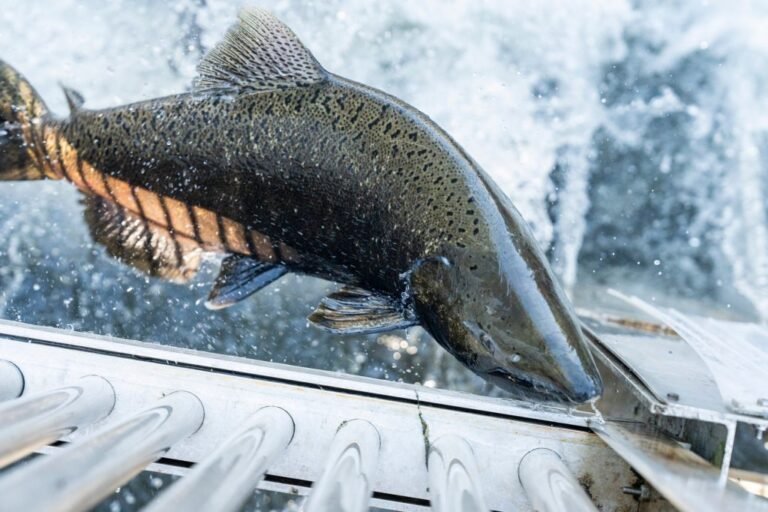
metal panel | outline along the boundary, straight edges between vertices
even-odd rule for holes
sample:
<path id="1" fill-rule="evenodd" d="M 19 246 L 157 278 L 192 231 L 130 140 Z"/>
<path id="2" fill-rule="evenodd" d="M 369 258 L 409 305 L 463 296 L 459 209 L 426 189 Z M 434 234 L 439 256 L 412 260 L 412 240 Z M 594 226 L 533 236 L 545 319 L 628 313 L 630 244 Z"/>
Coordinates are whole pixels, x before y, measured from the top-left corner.
<path id="1" fill-rule="evenodd" d="M 144 510 L 153 512 L 182 510 L 191 511 L 195 510 L 224 512 L 238 510 L 253 492 L 266 471 L 283 452 L 290 442 L 294 434 L 294 424 L 290 415 L 279 407 L 265 407 L 257 412 L 231 437 L 224 442 L 220 447 L 192 469 L 187 475 L 158 497 Z"/>
<path id="2" fill-rule="evenodd" d="M 152 361 L 160 361 L 188 368 L 204 368 L 236 375 L 256 377 L 274 382 L 291 383 L 304 387 L 313 387 L 333 391 L 346 392 L 388 399 L 398 399 L 404 402 L 455 408 L 482 414 L 491 414 L 508 417 L 520 417 L 550 423 L 588 428 L 588 421 L 594 414 L 575 411 L 561 405 L 533 403 L 510 399 L 495 398 L 424 387 L 307 368 L 297 368 L 293 366 L 144 342 L 106 337 L 14 322 L 0 319 L 0 336 L 12 339 L 53 343 L 57 346 L 92 351 L 102 354 Z M 414 389 L 418 390 L 418 399 L 415 395 Z"/>
<path id="3" fill-rule="evenodd" d="M 95 376 L 86 376 L 69 386 L 27 396 L 0 404 L 0 466 L 3 467 L 31 453 L 42 446 L 49 444 L 73 432 L 81 427 L 100 420 L 107 416 L 115 405 L 115 395 L 112 387 L 105 379 Z"/>
<path id="4" fill-rule="evenodd" d="M 768 511 L 768 500 L 751 494 L 735 484 L 721 478 L 720 472 L 706 461 L 684 447 L 643 425 L 635 424 L 620 425 L 610 422 L 595 424 L 593 428 L 606 443 L 624 456 L 633 467 L 637 471 L 675 506 L 683 512 L 751 511 L 755 512 Z"/>
<path id="5" fill-rule="evenodd" d="M 632 297 L 610 290 L 611 295 L 637 308 L 635 316 L 650 315 L 668 325 L 658 325 L 626 318 L 611 318 L 589 313 L 585 321 L 589 326 L 588 333 L 595 344 L 596 358 L 609 379 L 604 396 L 598 401 L 597 406 L 606 418 L 628 424 L 634 422 L 651 426 L 684 443 L 719 469 L 719 482 L 726 482 L 733 461 L 740 467 L 765 470 L 767 448 L 753 438 L 768 429 L 768 419 L 756 415 L 760 410 L 760 400 L 748 408 L 743 405 L 761 395 L 768 385 L 760 366 L 768 353 L 768 331 L 756 325 L 685 316 L 673 310 L 663 310 Z M 622 452 L 622 445 L 614 445 L 625 459 L 630 461 L 629 455 Z M 737 439 L 737 424 L 743 434 Z M 742 435 L 748 431 L 753 432 L 752 437 Z M 732 356 L 734 348 L 742 353 Z M 685 339 L 678 337 L 676 332 L 683 334 Z"/>
<path id="6" fill-rule="evenodd" d="M 159 401 L 154 407 L 115 423 L 109 423 L 105 427 L 54 455 L 37 459 L 12 470 L 0 478 L 0 512 L 17 512 L 23 510 L 57 512 L 84 510 L 96 504 L 111 492 L 165 453 L 173 444 L 196 431 L 203 422 L 204 411 L 200 401 L 190 393 L 181 391 L 170 394 Z"/>
<path id="7" fill-rule="evenodd" d="M 683 339 L 648 335 L 638 335 L 599 333 L 600 341 L 637 375 L 659 401 L 666 404 L 678 404 L 722 413 L 727 413 L 717 384 L 704 363 L 695 351 Z"/>
<path id="8" fill-rule="evenodd" d="M 609 294 L 625 301 L 657 319 L 676 331 L 697 353 L 711 372 L 724 399 L 723 406 L 737 413 L 768 418 L 768 381 L 765 377 L 765 370 L 768 366 L 768 330 L 761 326 L 754 324 L 731 322 L 683 314 L 673 309 L 661 309 L 638 298 L 625 295 L 610 289 Z"/>
<path id="9" fill-rule="evenodd" d="M 689 443 L 694 451 L 720 468 L 720 478 L 725 479 L 728 473 L 734 442 L 736 422 L 730 413 L 699 408 L 683 402 L 665 404 L 658 401 L 655 397 L 631 370 L 613 357 L 603 341 L 604 334 L 599 334 L 599 339 L 591 330 L 586 332 L 595 343 L 593 352 L 604 382 L 604 394 L 596 403 L 604 418 L 615 422 L 651 425 L 664 431 L 669 435 Z M 646 335 L 640 335 L 637 343 L 642 343 L 646 339 Z M 619 450 L 618 454 L 627 459 L 626 455 Z M 650 352 L 647 357 L 655 357 Z"/>

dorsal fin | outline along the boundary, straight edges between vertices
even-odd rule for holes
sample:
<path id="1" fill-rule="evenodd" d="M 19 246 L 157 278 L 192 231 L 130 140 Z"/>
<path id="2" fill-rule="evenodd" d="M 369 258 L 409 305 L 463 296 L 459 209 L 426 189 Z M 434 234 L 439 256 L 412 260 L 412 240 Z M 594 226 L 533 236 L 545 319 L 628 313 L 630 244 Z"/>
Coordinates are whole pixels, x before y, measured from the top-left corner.
<path id="1" fill-rule="evenodd" d="M 195 89 L 233 88 L 270 89 L 310 84 L 323 80 L 327 73 L 320 65 L 309 51 L 289 28 L 269 13 L 259 8 L 247 8 L 240 11 L 238 23 L 230 29 L 223 40 L 208 53 L 198 66 L 199 75 L 194 84 Z"/>
<path id="2" fill-rule="evenodd" d="M 195 242 L 176 239 L 166 230 L 145 220 L 119 205 L 93 195 L 85 195 L 83 201 L 86 205 L 85 218 L 95 241 L 105 246 L 108 253 L 120 261 L 152 276 L 159 277 L 178 283 L 186 282 L 198 272 L 202 252 Z"/>
<path id="3" fill-rule="evenodd" d="M 60 86 L 65 96 L 70 112 L 71 113 L 78 112 L 76 111 L 81 110 L 85 102 L 83 95 L 76 90 L 67 86 L 60 84 Z"/>

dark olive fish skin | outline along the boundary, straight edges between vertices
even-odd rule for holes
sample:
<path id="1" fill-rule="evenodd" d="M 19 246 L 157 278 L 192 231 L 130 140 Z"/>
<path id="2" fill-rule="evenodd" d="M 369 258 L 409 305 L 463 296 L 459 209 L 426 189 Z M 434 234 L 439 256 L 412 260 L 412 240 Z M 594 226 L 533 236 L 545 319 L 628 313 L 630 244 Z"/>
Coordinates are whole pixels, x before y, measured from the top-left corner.
<path id="1" fill-rule="evenodd" d="M 260 274 L 263 281 L 236 296 L 235 302 L 288 271 L 318 276 L 363 289 L 330 296 L 311 319 L 334 330 L 369 332 L 420 322 L 442 346 L 480 376 L 523 398 L 575 402 L 591 400 L 601 393 L 601 382 L 571 308 L 521 216 L 488 177 L 448 134 L 421 112 L 389 95 L 324 71 L 298 42 L 287 39 L 271 50 L 290 53 L 302 63 L 294 70 L 283 57 L 268 55 L 272 66 L 287 66 L 285 73 L 276 79 L 257 68 L 250 78 L 252 85 L 239 83 L 239 69 L 219 54 L 201 66 L 201 71 L 215 76 L 190 93 L 99 111 L 79 109 L 77 98 L 67 94 L 74 109 L 69 119 L 55 120 L 39 108 L 40 128 L 23 131 L 30 158 L 47 178 L 67 178 L 97 202 L 86 213 L 97 237 L 112 254 L 150 273 L 182 281 L 195 273 L 199 251 L 226 252 L 244 258 L 222 270 L 222 285 L 238 288 L 244 268 L 249 280 Z M 261 11 L 245 15 L 227 44 L 263 59 L 259 48 L 247 48 L 249 36 L 263 43 L 268 29 L 292 36 L 289 30 Z M 14 171 L 0 168 L 0 178 L 21 176 L 16 154 Z M 32 106 L 38 100 L 33 91 L 14 100 Z M 14 75 L 6 71 L 6 86 L 0 77 L 0 99 Z M 296 78 L 284 83 L 292 71 Z"/>
<path id="2" fill-rule="evenodd" d="M 417 259 L 436 254 L 445 243 L 461 246 L 489 245 L 490 226 L 476 200 L 490 200 L 475 172 L 475 166 L 446 134 L 423 114 L 387 95 L 334 76 L 326 82 L 298 88 L 231 96 L 227 93 L 187 94 L 104 111 L 81 111 L 56 126 L 83 159 L 105 173 L 132 184 L 138 184 L 155 193 L 213 210 L 295 248 L 300 255 L 308 255 L 299 271 L 329 270 L 333 275 L 348 276 L 343 281 L 393 293 L 401 291 L 398 277 Z M 207 128 L 226 125 L 224 130 Z"/>

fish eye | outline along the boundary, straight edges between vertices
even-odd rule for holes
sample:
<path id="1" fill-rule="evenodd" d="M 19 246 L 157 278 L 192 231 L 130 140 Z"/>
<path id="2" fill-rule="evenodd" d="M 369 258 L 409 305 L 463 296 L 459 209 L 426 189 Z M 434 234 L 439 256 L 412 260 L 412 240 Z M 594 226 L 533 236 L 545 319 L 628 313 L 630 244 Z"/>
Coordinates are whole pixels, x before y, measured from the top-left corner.
<path id="1" fill-rule="evenodd" d="M 483 328 L 479 322 L 469 321 L 464 321 L 463 324 L 469 331 L 482 345 L 489 352 L 493 355 L 495 353 L 496 345 L 493 339 Z"/>
<path id="2" fill-rule="evenodd" d="M 492 339 L 487 333 L 483 332 L 481 332 L 479 338 L 479 339 L 482 344 L 489 352 L 493 353 L 495 352 L 494 348 L 494 344 Z"/>

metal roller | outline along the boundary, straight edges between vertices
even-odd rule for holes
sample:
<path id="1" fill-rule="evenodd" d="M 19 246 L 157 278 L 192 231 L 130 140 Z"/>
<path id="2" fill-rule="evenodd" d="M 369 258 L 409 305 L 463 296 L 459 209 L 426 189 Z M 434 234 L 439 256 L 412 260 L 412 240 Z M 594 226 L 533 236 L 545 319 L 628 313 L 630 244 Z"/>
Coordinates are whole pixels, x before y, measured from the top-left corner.
<path id="1" fill-rule="evenodd" d="M 322 512 L 326 511 L 351 512 L 363 512 L 367 510 L 372 491 L 372 479 L 377 465 L 381 442 L 378 430 L 368 421 L 358 419 L 345 422 L 339 428 L 330 449 L 322 476 L 316 483 L 308 499 L 303 508 L 304 512 Z"/>
<path id="2" fill-rule="evenodd" d="M 5 466 L 29 454 L 38 448 L 51 443 L 69 434 L 82 427 L 103 419 L 111 412 L 115 403 L 115 394 L 111 385 L 103 378 L 96 376 L 87 376 L 69 386 L 49 391 L 29 395 L 18 399 L 0 403 L 0 467 Z"/>
<path id="3" fill-rule="evenodd" d="M 596 507 L 557 453 L 549 449 L 543 448 L 537 448 L 527 453 L 521 460 L 518 471 L 520 481 L 534 509 L 541 512 L 598 512 Z"/>
<path id="4" fill-rule="evenodd" d="M 432 443 L 429 450 L 428 465 L 430 489 L 430 498 L 432 509 L 437 512 L 487 512 L 489 508 L 486 503 L 480 484 L 481 480 L 473 451 L 469 444 L 462 438 L 454 435 L 447 435 Z"/>
<path id="5" fill-rule="evenodd" d="M 213 510 L 222 512 L 239 510 L 251 495 L 269 467 L 286 449 L 294 434 L 294 423 L 292 417 L 283 409 L 276 407 L 264 407 L 254 414 L 238 432 L 228 439 L 216 450 L 197 465 L 184 477 L 163 493 L 144 510 L 154 512 L 184 510 L 189 511 L 198 510 L 202 511 Z"/>
<path id="6" fill-rule="evenodd" d="M 204 416 L 204 409 L 198 398 L 191 393 L 180 391 L 165 396 L 153 407 L 119 421 L 113 422 L 84 439 L 63 449 L 58 453 L 35 460 L 12 471 L 0 478 L 0 512 L 14 512 L 22 510 L 44 510 L 48 512 L 76 511 L 89 509 L 152 462 L 162 456 L 172 445 L 193 433 L 201 426 Z"/>
<path id="7" fill-rule="evenodd" d="M 14 364 L 8 361 L 0 360 L 0 402 L 16 398 L 22 395 L 24 387 L 24 377 L 20 369 Z"/>

